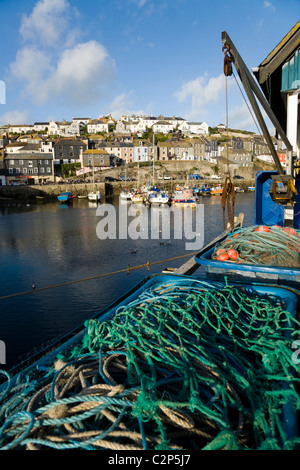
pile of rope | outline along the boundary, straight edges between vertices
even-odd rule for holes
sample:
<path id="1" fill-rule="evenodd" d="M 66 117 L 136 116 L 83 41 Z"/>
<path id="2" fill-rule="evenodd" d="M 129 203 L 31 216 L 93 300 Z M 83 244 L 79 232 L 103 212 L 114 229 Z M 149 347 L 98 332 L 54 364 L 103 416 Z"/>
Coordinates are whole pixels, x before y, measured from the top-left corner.
<path id="1" fill-rule="evenodd" d="M 231 261 L 229 262 L 284 267 L 290 267 L 300 268 L 300 233 L 292 228 L 285 228 L 278 226 L 271 227 L 259 225 L 260 226 L 252 226 L 245 228 L 237 228 L 228 234 L 227 238 L 216 245 L 212 254 L 212 258 L 221 261 Z"/>
<path id="2" fill-rule="evenodd" d="M 15 449 L 157 450 L 268 449 L 294 449 L 300 446 L 300 437 L 289 435 L 285 423 L 284 409 L 290 405 L 295 412 L 300 411 L 299 382 L 296 366 L 291 360 L 291 345 L 299 325 L 277 295 L 265 297 L 251 288 L 204 282 L 196 279 L 175 278 L 174 281 L 155 283 L 144 287 L 144 292 L 136 299 L 118 308 L 111 317 L 86 321 L 86 333 L 82 341 L 66 355 L 58 357 L 54 369 L 48 368 L 39 380 L 27 377 L 12 386 L 9 379 L 1 397 L 0 422 L 0 448 L 4 450 Z"/>

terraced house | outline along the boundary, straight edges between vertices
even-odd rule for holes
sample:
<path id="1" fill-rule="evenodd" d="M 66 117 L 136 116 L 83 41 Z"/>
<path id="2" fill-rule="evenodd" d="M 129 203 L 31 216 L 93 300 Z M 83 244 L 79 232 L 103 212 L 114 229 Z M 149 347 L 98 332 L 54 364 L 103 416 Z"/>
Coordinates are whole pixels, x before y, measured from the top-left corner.
<path id="1" fill-rule="evenodd" d="M 54 177 L 53 156 L 52 152 L 42 152 L 39 144 L 18 142 L 7 145 L 4 158 L 6 173 L 6 184 L 17 184 L 29 182 L 41 183 L 45 181 L 52 181 Z"/>

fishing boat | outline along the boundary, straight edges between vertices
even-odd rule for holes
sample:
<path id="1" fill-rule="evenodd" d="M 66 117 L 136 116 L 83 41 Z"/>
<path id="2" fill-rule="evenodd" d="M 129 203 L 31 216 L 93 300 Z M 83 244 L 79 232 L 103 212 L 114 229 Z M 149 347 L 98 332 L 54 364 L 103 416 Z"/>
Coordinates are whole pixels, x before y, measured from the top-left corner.
<path id="1" fill-rule="evenodd" d="M 197 199 L 196 198 L 193 194 L 193 189 L 189 188 L 176 188 L 173 193 L 171 197 L 171 202 L 173 205 L 186 206 L 195 207 L 197 203 Z"/>
<path id="2" fill-rule="evenodd" d="M 87 196 L 90 201 L 99 202 L 102 198 L 103 196 L 100 191 L 94 190 L 92 191 L 87 195 L 89 196 Z"/>
<path id="3" fill-rule="evenodd" d="M 221 185 L 218 185 L 211 187 L 210 191 L 210 195 L 221 196 L 223 191 L 223 187 Z"/>
<path id="4" fill-rule="evenodd" d="M 242 193 L 246 191 L 242 188 L 240 187 L 236 187 L 234 188 L 235 192 L 240 193 Z"/>
<path id="5" fill-rule="evenodd" d="M 248 186 L 247 190 L 251 192 L 254 192 L 255 190 L 255 186 Z"/>
<path id="6" fill-rule="evenodd" d="M 207 184 L 204 184 L 199 187 L 199 189 L 198 194 L 201 195 L 209 195 L 211 191 L 211 187 Z"/>
<path id="7" fill-rule="evenodd" d="M 58 196 L 58 198 L 59 202 L 64 203 L 68 202 L 72 202 L 73 198 L 72 194 L 70 193 L 72 192 L 64 192 L 62 193 Z"/>

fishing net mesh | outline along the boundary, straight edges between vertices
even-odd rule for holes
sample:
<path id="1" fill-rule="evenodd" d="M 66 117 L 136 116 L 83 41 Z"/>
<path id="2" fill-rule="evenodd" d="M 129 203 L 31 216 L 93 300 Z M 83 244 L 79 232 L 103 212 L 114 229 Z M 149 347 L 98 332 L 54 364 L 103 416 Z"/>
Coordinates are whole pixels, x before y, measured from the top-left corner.
<path id="1" fill-rule="evenodd" d="M 299 385 L 299 366 L 291 360 L 292 354 L 291 346 L 299 326 L 292 313 L 286 310 L 284 302 L 277 295 L 266 296 L 246 287 L 238 287 L 189 279 L 175 278 L 174 282 L 154 283 L 134 300 L 116 310 L 113 316 L 101 320 L 93 319 L 86 322 L 86 333 L 82 341 L 65 354 L 58 357 L 55 364 L 37 377 L 24 377 L 12 386 L 9 380 L 1 397 L 0 422 L 0 444 L 2 449 L 78 449 L 149 450 L 280 449 L 297 449 L 300 445 L 300 437 L 287 426 L 285 412 L 289 409 L 294 417 L 300 410 Z"/>
<path id="2" fill-rule="evenodd" d="M 300 233 L 291 228 L 285 228 L 277 226 L 270 227 L 264 226 L 251 226 L 246 228 L 237 228 L 231 231 L 226 238 L 215 246 L 212 254 L 212 258 L 224 261 L 233 261 L 236 263 L 244 263 L 258 265 L 289 267 L 300 268 Z M 233 258 L 231 258 L 229 250 L 232 250 Z"/>

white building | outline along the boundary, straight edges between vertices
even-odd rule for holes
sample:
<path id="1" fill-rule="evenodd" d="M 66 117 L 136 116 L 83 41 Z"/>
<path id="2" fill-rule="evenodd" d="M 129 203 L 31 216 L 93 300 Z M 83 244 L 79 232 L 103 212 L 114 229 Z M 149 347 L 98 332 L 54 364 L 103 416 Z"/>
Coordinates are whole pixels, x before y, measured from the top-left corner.
<path id="1" fill-rule="evenodd" d="M 90 134 L 96 134 L 104 132 L 107 133 L 109 132 L 109 126 L 108 122 L 101 121 L 101 119 L 94 119 L 96 120 L 91 120 L 87 125 L 87 132 Z"/>

